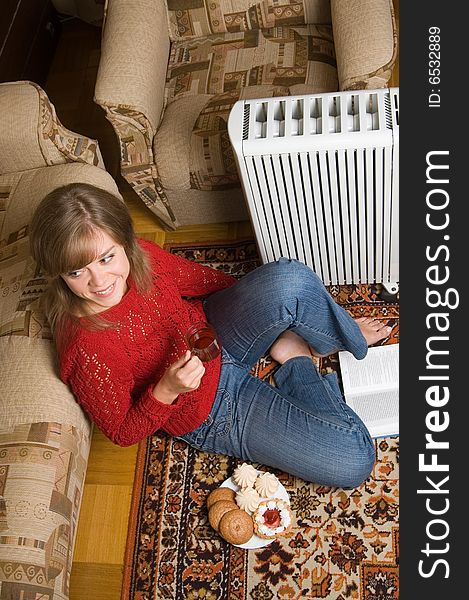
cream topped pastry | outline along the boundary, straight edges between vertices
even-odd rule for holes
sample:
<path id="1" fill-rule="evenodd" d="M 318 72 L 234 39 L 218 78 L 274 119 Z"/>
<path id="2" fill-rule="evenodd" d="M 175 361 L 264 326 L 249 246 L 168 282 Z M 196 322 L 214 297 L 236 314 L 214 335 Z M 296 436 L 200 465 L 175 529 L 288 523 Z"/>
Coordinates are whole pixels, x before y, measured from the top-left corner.
<path id="1" fill-rule="evenodd" d="M 235 469 L 233 473 L 232 478 L 235 484 L 242 488 L 248 488 L 253 486 L 258 474 L 257 470 L 251 465 L 247 463 L 243 463 Z"/>
<path id="2" fill-rule="evenodd" d="M 266 471 L 265 473 L 259 474 L 255 481 L 254 486 L 255 490 L 264 498 L 268 498 L 274 495 L 277 490 L 279 485 L 279 481 L 275 475 Z"/>
<path id="3" fill-rule="evenodd" d="M 240 490 L 236 493 L 235 500 L 238 506 L 242 509 L 249 513 L 251 513 L 256 509 L 260 502 L 261 498 L 256 490 L 252 487 L 248 487 Z"/>
<path id="4" fill-rule="evenodd" d="M 259 537 L 267 539 L 272 539 L 286 534 L 291 529 L 293 518 L 292 513 L 287 503 L 280 499 L 275 498 L 260 503 L 252 516 L 254 524 L 254 531 Z"/>

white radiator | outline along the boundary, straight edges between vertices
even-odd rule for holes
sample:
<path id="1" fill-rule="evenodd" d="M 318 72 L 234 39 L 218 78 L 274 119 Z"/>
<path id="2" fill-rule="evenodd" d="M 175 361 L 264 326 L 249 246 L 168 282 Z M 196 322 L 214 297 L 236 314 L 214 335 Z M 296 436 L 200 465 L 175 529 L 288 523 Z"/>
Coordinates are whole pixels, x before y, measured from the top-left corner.
<path id="1" fill-rule="evenodd" d="M 228 120 L 228 131 L 234 150 L 262 261 L 269 262 L 283 256 L 300 260 L 312 267 L 326 285 L 381 282 L 389 290 L 396 291 L 399 279 L 398 258 L 398 198 L 399 88 L 331 93 L 238 101 L 233 107 Z"/>

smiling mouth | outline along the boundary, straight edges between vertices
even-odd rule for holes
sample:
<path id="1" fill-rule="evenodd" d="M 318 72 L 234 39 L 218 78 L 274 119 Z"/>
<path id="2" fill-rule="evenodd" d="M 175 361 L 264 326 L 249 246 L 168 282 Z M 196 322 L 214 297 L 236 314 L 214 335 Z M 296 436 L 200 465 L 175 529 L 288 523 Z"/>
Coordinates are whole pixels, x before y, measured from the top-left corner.
<path id="1" fill-rule="evenodd" d="M 94 294 L 99 295 L 97 296 L 104 297 L 109 295 L 113 292 L 115 284 L 115 283 L 113 283 L 107 288 L 103 290 L 99 291 L 95 291 Z"/>

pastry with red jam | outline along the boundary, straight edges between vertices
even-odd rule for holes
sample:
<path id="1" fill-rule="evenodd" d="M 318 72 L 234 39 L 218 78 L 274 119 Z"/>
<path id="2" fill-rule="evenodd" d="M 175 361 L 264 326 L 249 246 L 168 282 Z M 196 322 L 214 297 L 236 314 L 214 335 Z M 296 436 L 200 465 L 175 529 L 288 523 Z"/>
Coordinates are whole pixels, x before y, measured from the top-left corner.
<path id="1" fill-rule="evenodd" d="M 289 505 L 281 499 L 275 498 L 260 503 L 252 516 L 254 524 L 254 530 L 257 536 L 266 539 L 273 539 L 282 536 L 287 535 L 293 526 L 293 516 Z"/>

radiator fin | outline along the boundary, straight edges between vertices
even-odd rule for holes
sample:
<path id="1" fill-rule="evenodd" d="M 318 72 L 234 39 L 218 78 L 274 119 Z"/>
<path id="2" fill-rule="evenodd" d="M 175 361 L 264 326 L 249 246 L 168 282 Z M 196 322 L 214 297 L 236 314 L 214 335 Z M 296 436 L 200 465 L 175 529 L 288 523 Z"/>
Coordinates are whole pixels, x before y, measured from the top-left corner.
<path id="1" fill-rule="evenodd" d="M 242 139 L 244 140 L 248 139 L 249 131 L 249 125 L 250 109 L 250 105 L 246 104 L 244 108 L 243 128 Z"/>
<path id="2" fill-rule="evenodd" d="M 230 115 L 229 130 L 235 150 L 241 177 L 263 262 L 273 261 L 282 256 L 298 259 L 312 267 L 326 285 L 398 281 L 398 131 L 399 123 L 398 88 L 387 90 L 342 92 L 328 94 L 240 101 L 244 108 L 242 123 L 242 147 L 233 138 L 233 119 L 238 118 L 234 109 Z"/>

